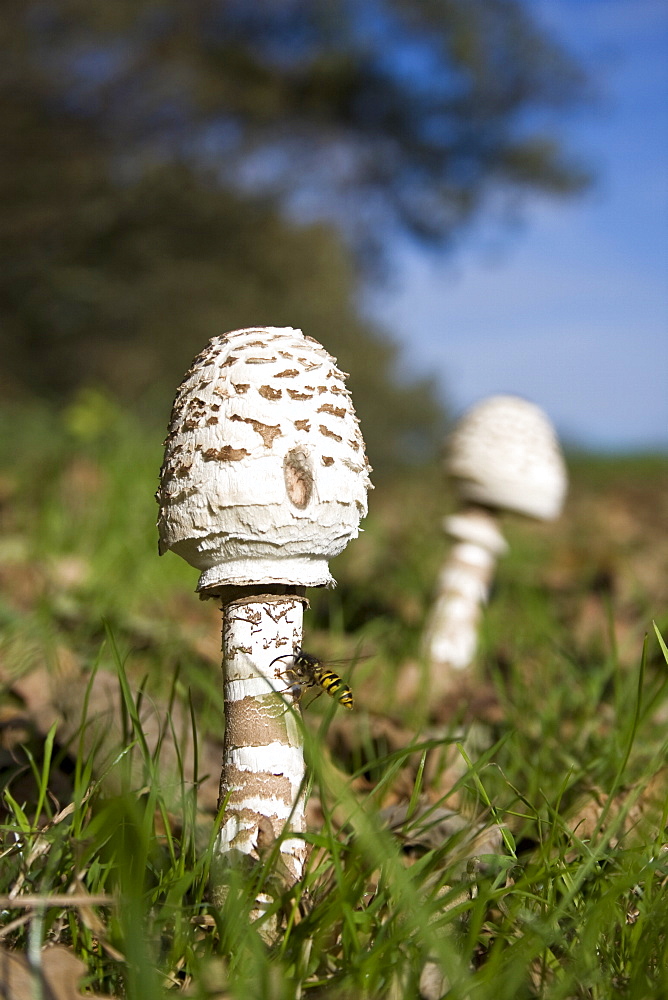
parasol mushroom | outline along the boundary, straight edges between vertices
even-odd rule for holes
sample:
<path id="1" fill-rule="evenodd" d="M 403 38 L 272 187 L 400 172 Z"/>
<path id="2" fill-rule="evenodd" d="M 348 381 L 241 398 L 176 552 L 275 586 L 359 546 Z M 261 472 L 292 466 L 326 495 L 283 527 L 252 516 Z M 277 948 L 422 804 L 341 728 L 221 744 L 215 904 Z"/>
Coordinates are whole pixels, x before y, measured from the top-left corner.
<path id="1" fill-rule="evenodd" d="M 174 401 L 158 493 L 160 553 L 172 550 L 200 571 L 199 595 L 221 598 L 225 729 L 220 801 L 225 810 L 216 852 L 223 863 L 257 857 L 278 837 L 283 869 L 292 883 L 301 877 L 307 851 L 303 838 L 284 835 L 304 832 L 304 758 L 301 726 L 285 695 L 286 685 L 275 662 L 301 647 L 305 587 L 333 586 L 328 564 L 359 531 L 359 521 L 366 513 L 369 468 L 357 418 L 343 377 L 334 360 L 317 341 L 292 328 L 259 327 L 234 331 L 212 339 L 187 372 Z"/>
<path id="2" fill-rule="evenodd" d="M 561 511 L 567 487 L 566 469 L 556 434 L 545 413 L 536 405 L 516 396 L 500 395 L 487 398 L 466 412 L 447 441 L 446 467 L 462 505 L 461 509 L 444 521 L 445 530 L 454 543 L 439 575 L 436 597 L 425 629 L 424 650 L 429 670 L 432 694 L 437 698 L 448 693 L 457 677 L 470 665 L 476 650 L 478 624 L 482 607 L 487 599 L 497 559 L 508 549 L 499 526 L 500 513 L 508 511 L 543 520 L 555 519 Z"/>

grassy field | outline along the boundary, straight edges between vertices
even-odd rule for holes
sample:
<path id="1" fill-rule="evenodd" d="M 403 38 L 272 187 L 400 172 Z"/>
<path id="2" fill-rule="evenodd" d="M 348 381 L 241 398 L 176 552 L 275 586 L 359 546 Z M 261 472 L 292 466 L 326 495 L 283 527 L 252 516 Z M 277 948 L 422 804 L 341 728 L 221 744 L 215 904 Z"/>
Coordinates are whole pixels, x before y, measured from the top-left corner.
<path id="1" fill-rule="evenodd" d="M 0 994 L 12 997 L 109 995 L 139 1000 L 180 995 L 197 998 L 490 998 L 658 998 L 668 996 L 668 759 L 668 664 L 660 635 L 668 636 L 668 466 L 666 457 L 569 457 L 572 485 L 565 514 L 557 524 L 539 525 L 509 518 L 504 528 L 509 543 L 483 623 L 480 650 L 472 675 L 442 704 L 432 705 L 424 685 L 407 697 L 407 677 L 420 677 L 419 638 L 446 543 L 439 524 L 453 504 L 437 468 L 376 484 L 364 533 L 331 567 L 340 585 L 332 592 L 310 592 L 305 647 L 323 658 L 349 661 L 337 668 L 355 691 L 356 710 L 347 714 L 324 696 L 305 709 L 305 735 L 312 779 L 308 869 L 304 883 L 286 892 L 271 849 L 258 867 L 233 874 L 222 908 L 207 902 L 223 727 L 219 608 L 195 596 L 196 573 L 175 556 L 157 557 L 155 492 L 162 451 L 160 431 L 141 428 L 101 397 L 89 394 L 60 416 L 36 407 L 3 413 L 0 441 L 0 767 L 2 774 L 0 873 Z M 273 901 L 263 925 L 248 920 L 259 890 Z"/>

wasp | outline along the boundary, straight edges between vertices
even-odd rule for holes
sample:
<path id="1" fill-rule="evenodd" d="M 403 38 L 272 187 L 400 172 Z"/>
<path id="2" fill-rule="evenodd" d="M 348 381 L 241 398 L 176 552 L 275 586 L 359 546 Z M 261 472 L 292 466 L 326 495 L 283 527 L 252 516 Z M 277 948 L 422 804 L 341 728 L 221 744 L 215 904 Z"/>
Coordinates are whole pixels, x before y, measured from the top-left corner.
<path id="1" fill-rule="evenodd" d="M 270 666 L 275 662 L 291 658 L 293 662 L 283 671 L 277 671 L 275 675 L 284 677 L 289 683 L 288 689 L 292 694 L 295 701 L 299 701 L 303 693 L 303 689 L 311 687 L 318 687 L 324 690 L 344 707 L 349 710 L 353 709 L 353 695 L 349 686 L 332 670 L 326 667 L 319 658 L 297 647 L 292 654 L 287 654 L 275 658 Z"/>

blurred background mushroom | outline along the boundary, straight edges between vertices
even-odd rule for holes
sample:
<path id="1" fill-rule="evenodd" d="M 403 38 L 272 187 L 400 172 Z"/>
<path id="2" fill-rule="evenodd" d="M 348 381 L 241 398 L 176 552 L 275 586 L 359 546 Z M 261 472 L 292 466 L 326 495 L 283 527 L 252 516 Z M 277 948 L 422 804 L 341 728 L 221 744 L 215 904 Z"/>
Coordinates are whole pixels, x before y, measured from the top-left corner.
<path id="1" fill-rule="evenodd" d="M 535 404 L 516 396 L 500 395 L 485 399 L 465 413 L 448 438 L 445 466 L 461 508 L 444 520 L 444 527 L 453 544 L 440 572 L 433 604 L 425 629 L 423 645 L 427 665 L 430 699 L 435 702 L 452 692 L 472 662 L 476 650 L 480 617 L 489 592 L 497 560 L 508 548 L 499 526 L 501 514 L 509 512 L 543 520 L 552 520 L 560 514 L 567 489 L 567 471 L 556 434 L 546 414 Z"/>

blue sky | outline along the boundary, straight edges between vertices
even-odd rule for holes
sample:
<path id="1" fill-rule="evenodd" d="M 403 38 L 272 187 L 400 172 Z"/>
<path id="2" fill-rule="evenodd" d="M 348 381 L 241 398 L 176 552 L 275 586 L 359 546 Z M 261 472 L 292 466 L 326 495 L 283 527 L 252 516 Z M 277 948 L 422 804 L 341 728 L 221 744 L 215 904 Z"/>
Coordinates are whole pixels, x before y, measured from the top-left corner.
<path id="1" fill-rule="evenodd" d="M 407 246 L 400 252 L 395 283 L 369 299 L 372 313 L 404 348 L 404 358 L 413 371 L 434 373 L 456 413 L 486 395 L 510 391 L 534 400 L 546 410 L 566 442 L 601 450 L 668 449 L 668 4 L 663 0 L 525 0 L 534 14 L 582 60 L 593 81 L 597 97 L 585 108 L 558 121 L 557 131 L 596 173 L 596 183 L 585 195 L 566 201 L 531 200 L 525 205 L 522 226 L 511 231 L 488 223 L 469 234 L 454 256 L 436 259 Z"/>

